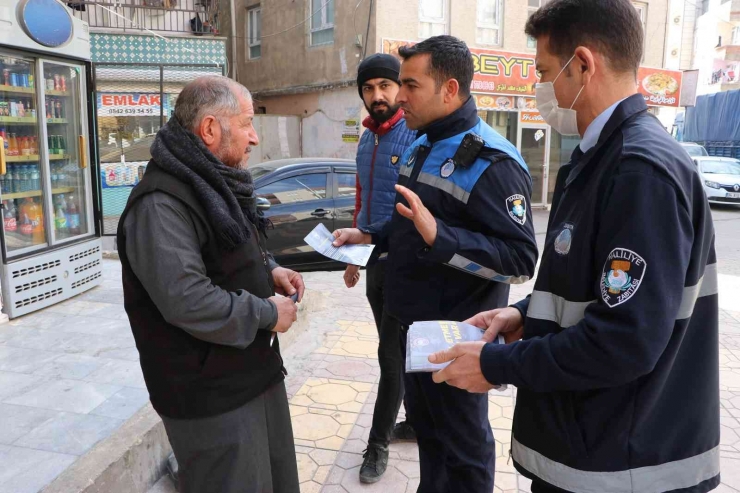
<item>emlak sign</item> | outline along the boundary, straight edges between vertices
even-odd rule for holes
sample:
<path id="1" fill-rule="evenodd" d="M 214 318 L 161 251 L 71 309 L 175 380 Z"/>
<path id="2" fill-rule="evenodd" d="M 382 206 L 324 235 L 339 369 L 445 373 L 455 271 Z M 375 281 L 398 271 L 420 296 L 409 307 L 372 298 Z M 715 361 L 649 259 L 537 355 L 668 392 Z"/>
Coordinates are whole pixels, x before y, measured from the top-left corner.
<path id="1" fill-rule="evenodd" d="M 99 117 L 106 116 L 159 116 L 161 111 L 161 94 L 133 93 L 97 93 L 97 113 Z"/>

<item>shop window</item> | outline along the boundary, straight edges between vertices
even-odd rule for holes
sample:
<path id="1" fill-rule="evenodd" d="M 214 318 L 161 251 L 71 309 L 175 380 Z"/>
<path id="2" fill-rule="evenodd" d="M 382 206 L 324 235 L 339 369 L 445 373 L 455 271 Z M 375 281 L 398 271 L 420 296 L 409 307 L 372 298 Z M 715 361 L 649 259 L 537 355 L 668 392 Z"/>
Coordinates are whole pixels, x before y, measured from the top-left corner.
<path id="1" fill-rule="evenodd" d="M 503 0 L 478 0 L 477 7 L 477 21 L 476 40 L 478 44 L 500 46 L 502 41 L 503 9 Z"/>
<path id="2" fill-rule="evenodd" d="M 424 39 L 434 36 L 446 34 L 447 30 L 447 17 L 446 0 L 419 0 L 419 38 Z"/>
<path id="3" fill-rule="evenodd" d="M 331 44 L 334 42 L 334 27 L 335 5 L 335 0 L 311 0 L 310 5 L 311 5 L 310 42 L 311 46 Z"/>
<path id="4" fill-rule="evenodd" d="M 247 33 L 248 55 L 249 59 L 257 59 L 261 57 L 261 8 L 258 7 L 247 9 Z"/>

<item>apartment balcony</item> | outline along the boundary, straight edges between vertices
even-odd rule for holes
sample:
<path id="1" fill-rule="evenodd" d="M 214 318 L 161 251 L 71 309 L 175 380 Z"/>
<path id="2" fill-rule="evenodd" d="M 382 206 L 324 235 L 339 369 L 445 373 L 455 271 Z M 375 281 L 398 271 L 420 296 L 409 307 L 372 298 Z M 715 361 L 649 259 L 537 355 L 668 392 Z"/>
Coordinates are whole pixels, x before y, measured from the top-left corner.
<path id="1" fill-rule="evenodd" d="M 134 34 L 151 31 L 168 35 L 214 36 L 219 34 L 219 17 L 220 9 L 219 0 L 125 0 L 93 1 L 82 0 L 66 2 L 74 15 L 89 24 L 91 31 Z"/>

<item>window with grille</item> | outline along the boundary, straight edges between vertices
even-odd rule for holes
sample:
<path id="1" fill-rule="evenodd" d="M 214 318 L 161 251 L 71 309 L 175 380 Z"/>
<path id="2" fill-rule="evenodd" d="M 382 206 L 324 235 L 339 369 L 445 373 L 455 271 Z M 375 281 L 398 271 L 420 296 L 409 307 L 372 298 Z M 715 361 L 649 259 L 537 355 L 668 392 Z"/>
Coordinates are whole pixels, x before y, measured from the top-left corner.
<path id="1" fill-rule="evenodd" d="M 478 44 L 500 46 L 502 42 L 503 8 L 503 0 L 478 0 L 477 7 L 477 21 L 476 40 Z"/>
<path id="2" fill-rule="evenodd" d="M 311 46 L 330 44 L 334 43 L 334 27 L 335 5 L 335 0 L 311 0 L 311 4 L 310 41 Z"/>
<path id="3" fill-rule="evenodd" d="M 419 38 L 424 39 L 434 36 L 447 34 L 447 17 L 446 0 L 419 0 Z"/>
<path id="4" fill-rule="evenodd" d="M 247 10 L 247 33 L 248 55 L 249 59 L 257 59 L 261 57 L 261 7 L 255 7 Z"/>

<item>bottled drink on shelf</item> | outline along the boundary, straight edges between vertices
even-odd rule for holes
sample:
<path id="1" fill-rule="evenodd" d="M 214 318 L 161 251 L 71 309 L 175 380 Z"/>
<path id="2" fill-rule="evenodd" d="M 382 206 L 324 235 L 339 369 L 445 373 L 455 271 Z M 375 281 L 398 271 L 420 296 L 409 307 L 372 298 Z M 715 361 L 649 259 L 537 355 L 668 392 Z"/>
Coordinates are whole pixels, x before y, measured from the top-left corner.
<path id="1" fill-rule="evenodd" d="M 32 165 L 31 182 L 32 190 L 41 190 L 39 165 L 37 163 L 36 165 Z"/>
<path id="2" fill-rule="evenodd" d="M 57 201 L 55 207 L 54 220 L 55 228 L 58 234 L 62 235 L 67 233 L 68 231 L 66 204 L 64 200 L 64 195 L 57 196 Z"/>
<path id="3" fill-rule="evenodd" d="M 55 74 L 53 77 L 54 81 L 54 90 L 58 91 L 62 91 L 61 86 L 60 78 L 59 74 Z"/>
<path id="4" fill-rule="evenodd" d="M 46 118 L 48 119 L 52 118 L 51 113 L 51 104 L 49 99 L 47 98 L 45 102 L 45 106 Z"/>
<path id="5" fill-rule="evenodd" d="M 66 170 L 64 164 L 60 162 L 58 166 L 57 178 L 58 182 L 58 187 L 63 187 L 67 186 L 67 181 Z"/>
<path id="6" fill-rule="evenodd" d="M 62 75 L 60 77 L 60 85 L 62 93 L 67 91 L 66 84 L 66 76 Z"/>
<path id="7" fill-rule="evenodd" d="M 5 232 L 13 232 L 17 231 L 17 225 L 16 214 L 14 205 L 14 201 L 10 200 L 3 201 L 4 220 L 4 224 Z"/>
<path id="8" fill-rule="evenodd" d="M 52 162 L 50 167 L 51 171 L 51 180 L 52 188 L 57 188 L 59 187 L 58 182 L 58 163 L 54 162 Z"/>
<path id="9" fill-rule="evenodd" d="M 20 99 L 17 103 L 17 109 L 18 117 L 25 117 L 26 115 L 24 102 Z"/>
<path id="10" fill-rule="evenodd" d="M 67 149 L 66 142 L 63 135 L 59 135 L 58 138 L 58 146 L 60 150 L 59 153 L 61 154 L 65 154 Z"/>
<path id="11" fill-rule="evenodd" d="M 54 80 L 53 78 L 49 78 L 45 80 L 46 84 L 46 87 L 47 91 L 52 90 L 54 90 Z"/>
<path id="12" fill-rule="evenodd" d="M 80 234 L 81 230 L 79 209 L 75 199 L 71 194 L 67 203 L 67 221 L 68 229 L 69 233 L 75 235 Z"/>
<path id="13" fill-rule="evenodd" d="M 26 156 L 31 156 L 30 143 L 29 141 L 30 137 L 21 137 L 20 150 L 21 148 L 21 155 Z"/>
<path id="14" fill-rule="evenodd" d="M 18 147 L 16 135 L 15 133 L 11 133 L 10 135 L 8 151 L 8 155 L 13 156 L 17 156 L 18 154 Z"/>
<path id="15" fill-rule="evenodd" d="M 13 172 L 13 177 L 12 192 L 15 193 L 20 192 L 21 185 L 20 181 L 20 170 L 18 165 L 13 165 L 12 167 L 13 169 L 12 174 Z"/>
<path id="16" fill-rule="evenodd" d="M 21 221 L 20 230 L 21 234 L 27 237 L 31 237 L 33 234 L 33 226 L 29 209 L 31 200 L 31 198 L 26 198 L 22 203 L 20 207 L 20 223 Z"/>
<path id="17" fill-rule="evenodd" d="M 7 86 L 11 86 L 11 79 L 10 70 L 6 68 L 6 69 L 3 70 L 3 84 Z"/>
<path id="18" fill-rule="evenodd" d="M 21 165 L 22 179 L 22 192 L 26 192 L 31 190 L 30 181 L 30 170 L 28 165 Z"/>
<path id="19" fill-rule="evenodd" d="M 4 193 L 14 193 L 14 186 L 13 181 L 14 179 L 12 165 L 8 164 L 6 168 L 6 174 L 4 177 Z"/>
<path id="20" fill-rule="evenodd" d="M 30 203 L 28 210 L 29 218 L 31 221 L 33 242 L 37 244 L 39 243 L 43 243 L 45 239 L 44 231 L 43 210 L 41 206 L 36 203 L 35 199 L 29 197 Z"/>
<path id="21" fill-rule="evenodd" d="M 63 106 L 60 100 L 58 98 L 55 103 L 55 118 L 59 118 L 60 119 L 64 118 L 64 113 Z"/>

